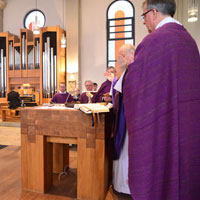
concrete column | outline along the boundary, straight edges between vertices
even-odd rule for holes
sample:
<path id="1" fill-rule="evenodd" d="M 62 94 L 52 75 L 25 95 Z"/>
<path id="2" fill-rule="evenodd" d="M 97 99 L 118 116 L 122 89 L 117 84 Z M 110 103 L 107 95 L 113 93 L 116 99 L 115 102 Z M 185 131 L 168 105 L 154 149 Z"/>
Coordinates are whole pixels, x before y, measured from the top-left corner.
<path id="1" fill-rule="evenodd" d="M 0 0 L 0 32 L 3 32 L 3 9 L 6 7 L 6 3 L 2 0 Z"/>
<path id="2" fill-rule="evenodd" d="M 4 10 L 0 9 L 0 32 L 3 32 L 3 11 Z"/>
<path id="3" fill-rule="evenodd" d="M 79 35 L 80 28 L 79 24 L 80 18 L 79 20 L 80 6 L 80 0 L 67 0 L 66 3 L 66 10 L 65 14 L 66 24 L 67 46 L 67 81 L 68 91 L 70 90 L 71 86 L 69 85 L 73 85 L 74 81 L 76 81 L 76 87 L 80 88 L 80 83 L 79 85 L 80 77 L 80 70 L 79 72 L 80 66 L 79 68 L 80 63 L 79 56 L 80 56 L 79 45 L 80 44 Z"/>
<path id="4" fill-rule="evenodd" d="M 178 20 L 179 22 L 183 24 L 183 0 L 176 0 L 176 12 L 174 18 Z"/>

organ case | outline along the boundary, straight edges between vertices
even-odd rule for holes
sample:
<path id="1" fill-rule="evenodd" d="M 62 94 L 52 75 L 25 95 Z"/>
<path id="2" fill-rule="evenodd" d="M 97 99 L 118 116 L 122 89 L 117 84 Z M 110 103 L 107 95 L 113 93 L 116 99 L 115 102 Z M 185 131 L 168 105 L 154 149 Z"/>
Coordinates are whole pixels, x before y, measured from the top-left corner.
<path id="1" fill-rule="evenodd" d="M 38 104 L 49 102 L 52 97 L 58 90 L 59 82 L 66 82 L 66 49 L 61 47 L 61 38 L 64 31 L 59 25 L 55 27 L 45 27 L 40 29 L 40 34 L 34 35 L 32 31 L 25 29 L 20 29 L 20 37 L 19 37 L 8 32 L 0 33 L 0 102 L 5 102 L 7 99 L 7 94 L 10 90 L 11 86 L 17 91 L 24 84 L 30 84 L 33 89 L 33 93 L 37 94 L 38 98 L 36 100 Z"/>

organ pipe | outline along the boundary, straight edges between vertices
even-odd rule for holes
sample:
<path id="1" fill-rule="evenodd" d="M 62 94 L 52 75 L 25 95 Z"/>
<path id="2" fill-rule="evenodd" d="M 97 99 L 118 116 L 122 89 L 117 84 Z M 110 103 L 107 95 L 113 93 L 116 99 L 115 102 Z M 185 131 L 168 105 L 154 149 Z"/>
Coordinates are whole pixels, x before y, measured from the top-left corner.
<path id="1" fill-rule="evenodd" d="M 35 52 L 35 68 L 38 69 L 40 68 L 40 45 L 38 40 L 36 41 Z"/>
<path id="2" fill-rule="evenodd" d="M 43 98 L 52 98 L 54 94 L 55 94 L 57 90 L 57 86 L 56 82 L 57 78 L 57 72 L 56 55 L 54 55 L 54 48 L 52 47 L 50 47 L 50 37 L 47 37 L 47 40 L 44 45 L 43 60 Z"/>
<path id="3" fill-rule="evenodd" d="M 9 45 L 9 69 L 12 70 L 13 70 L 13 42 L 10 42 Z"/>
<path id="4" fill-rule="evenodd" d="M 6 78 L 6 58 L 3 54 L 4 50 L 2 48 L 0 51 L 0 80 L 1 78 L 0 83 L 0 97 L 5 97 L 6 95 L 6 85 L 7 87 Z"/>
<path id="5" fill-rule="evenodd" d="M 20 70 L 20 51 L 19 47 L 15 47 L 15 70 Z"/>
<path id="6" fill-rule="evenodd" d="M 22 35 L 22 69 L 26 69 L 26 40 L 25 35 Z"/>

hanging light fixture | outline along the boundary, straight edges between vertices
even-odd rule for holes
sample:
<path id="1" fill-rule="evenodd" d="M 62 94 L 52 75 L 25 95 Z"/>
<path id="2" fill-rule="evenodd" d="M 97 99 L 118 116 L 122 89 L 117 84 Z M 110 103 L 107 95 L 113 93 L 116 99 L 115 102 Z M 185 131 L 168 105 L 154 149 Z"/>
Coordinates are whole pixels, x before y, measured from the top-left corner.
<path id="1" fill-rule="evenodd" d="M 40 33 L 39 22 L 37 14 L 37 0 L 36 1 L 36 10 L 35 21 L 33 23 L 33 33 L 35 34 L 39 34 Z"/>
<path id="2" fill-rule="evenodd" d="M 61 48 L 66 48 L 66 38 L 64 34 L 64 32 L 61 40 Z"/>
<path id="3" fill-rule="evenodd" d="M 61 48 L 66 48 L 66 38 L 64 33 L 63 33 L 61 41 Z M 63 30 L 64 28 L 64 0 L 63 1 Z"/>
<path id="4" fill-rule="evenodd" d="M 188 6 L 188 22 L 194 22 L 198 20 L 198 5 L 196 1 L 195 0 L 191 0 Z"/>

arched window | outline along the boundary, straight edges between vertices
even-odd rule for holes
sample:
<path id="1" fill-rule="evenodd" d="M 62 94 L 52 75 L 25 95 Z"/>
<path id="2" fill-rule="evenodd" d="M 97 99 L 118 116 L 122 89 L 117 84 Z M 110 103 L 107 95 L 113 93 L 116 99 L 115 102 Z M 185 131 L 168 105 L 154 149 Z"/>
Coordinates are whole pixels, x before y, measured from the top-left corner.
<path id="1" fill-rule="evenodd" d="M 107 66 L 112 66 L 117 67 L 117 61 L 118 51 L 120 47 L 124 44 L 125 44 L 129 43 L 134 45 L 135 44 L 135 40 L 134 31 L 135 33 L 134 26 L 134 18 L 135 14 L 133 5 L 130 1 L 126 0 L 116 0 L 110 4 L 107 10 Z"/>

